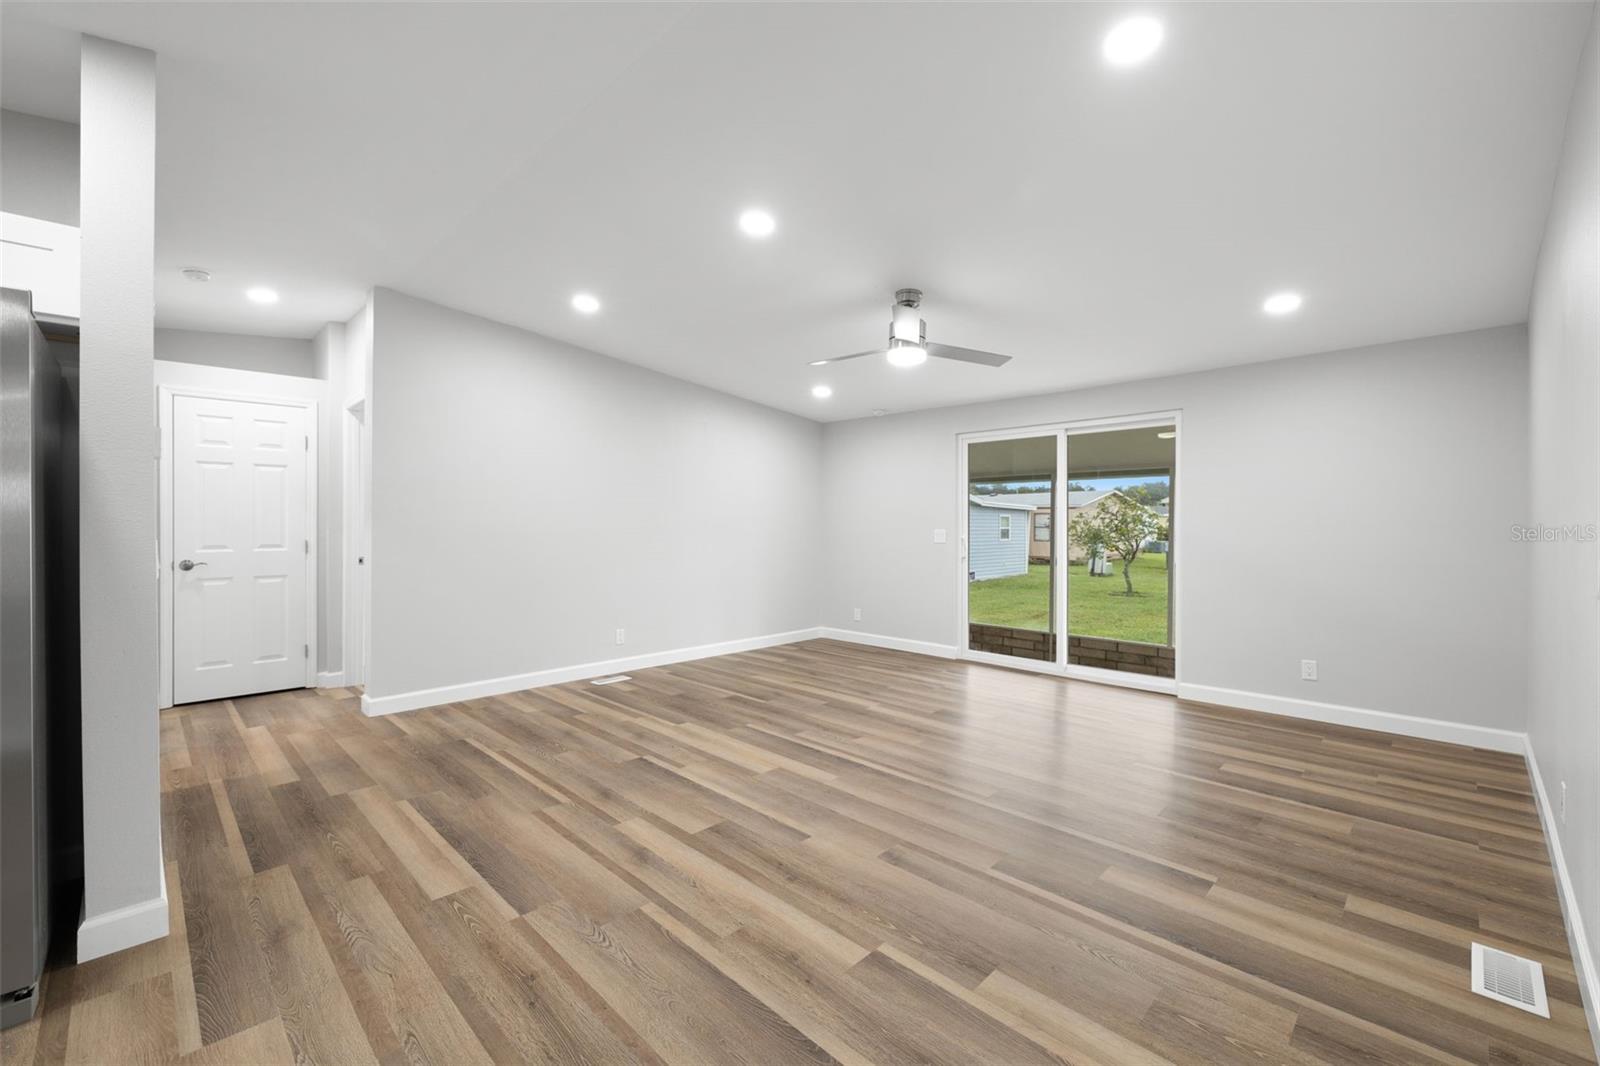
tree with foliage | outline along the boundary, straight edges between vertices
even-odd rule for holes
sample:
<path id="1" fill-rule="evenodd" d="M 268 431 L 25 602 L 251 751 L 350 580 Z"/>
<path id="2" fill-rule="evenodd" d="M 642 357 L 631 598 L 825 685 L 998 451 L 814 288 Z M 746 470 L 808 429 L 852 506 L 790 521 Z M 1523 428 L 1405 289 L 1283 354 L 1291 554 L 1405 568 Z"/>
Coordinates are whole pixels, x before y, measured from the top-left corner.
<path id="1" fill-rule="evenodd" d="M 1153 510 L 1118 493 L 1112 493 L 1101 500 L 1098 506 L 1073 516 L 1069 526 L 1069 535 L 1072 541 L 1087 552 L 1091 559 L 1108 550 L 1116 553 L 1121 562 L 1127 597 L 1135 595 L 1131 578 L 1131 567 L 1142 547 L 1150 539 L 1166 539 L 1166 524 Z"/>
<path id="2" fill-rule="evenodd" d="M 1116 490 L 1136 502 L 1148 507 L 1152 507 L 1167 500 L 1170 495 L 1170 483 L 1163 481 L 1157 482 L 1146 482 L 1133 485 L 1119 486 Z"/>

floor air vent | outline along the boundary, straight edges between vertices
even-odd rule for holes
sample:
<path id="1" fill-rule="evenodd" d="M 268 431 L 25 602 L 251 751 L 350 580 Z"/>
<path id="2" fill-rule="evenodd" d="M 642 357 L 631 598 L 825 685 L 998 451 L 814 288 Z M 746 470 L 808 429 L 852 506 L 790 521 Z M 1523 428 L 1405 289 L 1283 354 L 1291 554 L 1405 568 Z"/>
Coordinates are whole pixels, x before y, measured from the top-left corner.
<path id="1" fill-rule="evenodd" d="M 630 675 L 622 675 L 618 674 L 592 679 L 590 683 L 593 685 L 608 685 L 631 680 Z"/>
<path id="2" fill-rule="evenodd" d="M 1541 963 L 1474 942 L 1471 951 L 1472 978 L 1470 990 L 1491 999 L 1549 1019 L 1549 1013 Z"/>

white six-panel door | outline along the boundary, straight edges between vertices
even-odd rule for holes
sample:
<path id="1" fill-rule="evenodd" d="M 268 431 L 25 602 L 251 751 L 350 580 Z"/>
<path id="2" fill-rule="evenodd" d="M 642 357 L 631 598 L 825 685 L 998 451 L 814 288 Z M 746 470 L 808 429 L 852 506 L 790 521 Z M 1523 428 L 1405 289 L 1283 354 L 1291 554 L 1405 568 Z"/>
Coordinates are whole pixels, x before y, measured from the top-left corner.
<path id="1" fill-rule="evenodd" d="M 172 420 L 173 702 L 186 703 L 305 686 L 309 651 L 307 618 L 309 530 L 307 516 L 308 437 L 307 410 L 302 407 L 175 395 Z"/>

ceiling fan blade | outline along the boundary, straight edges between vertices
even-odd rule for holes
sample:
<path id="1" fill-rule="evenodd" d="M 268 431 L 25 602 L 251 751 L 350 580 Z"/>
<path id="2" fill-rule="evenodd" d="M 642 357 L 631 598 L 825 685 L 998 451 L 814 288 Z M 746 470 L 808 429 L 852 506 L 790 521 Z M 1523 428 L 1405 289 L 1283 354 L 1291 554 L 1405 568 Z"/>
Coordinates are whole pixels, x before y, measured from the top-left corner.
<path id="1" fill-rule="evenodd" d="M 878 349 L 809 362 L 808 365 L 817 366 L 827 365 L 868 356 L 880 356 L 886 354 L 884 350 Z"/>
<path id="2" fill-rule="evenodd" d="M 1001 366 L 1010 361 L 1012 357 L 1004 355 L 949 345 L 930 343 L 924 346 L 929 356 L 939 358 L 997 367 Z"/>

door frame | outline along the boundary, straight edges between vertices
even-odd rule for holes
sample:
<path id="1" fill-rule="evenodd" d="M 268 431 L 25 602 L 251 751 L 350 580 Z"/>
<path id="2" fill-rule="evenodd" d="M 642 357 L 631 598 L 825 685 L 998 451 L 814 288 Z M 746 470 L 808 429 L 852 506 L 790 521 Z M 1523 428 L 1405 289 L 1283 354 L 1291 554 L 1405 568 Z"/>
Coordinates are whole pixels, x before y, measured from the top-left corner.
<path id="1" fill-rule="evenodd" d="M 342 523 L 341 599 L 343 632 L 342 647 L 342 685 L 347 686 L 365 685 L 368 665 L 367 577 L 370 567 L 358 562 L 358 558 L 370 559 L 369 516 L 366 509 L 369 461 L 369 441 L 366 416 L 366 402 L 363 398 L 347 403 L 342 410 L 341 430 L 343 434 Z"/>
<path id="2" fill-rule="evenodd" d="M 1181 409 L 1069 420 L 957 434 L 957 511 L 958 549 L 956 553 L 956 658 L 985 664 L 1124 687 L 1174 694 L 1181 681 L 1184 657 L 1179 624 L 1183 568 L 1174 550 L 1169 556 L 1171 575 L 1169 638 L 1175 650 L 1175 676 L 1171 680 L 1070 664 L 1066 662 L 1070 603 L 1065 567 L 1053 566 L 1057 652 L 1055 662 L 1023 659 L 970 649 L 968 557 L 969 444 L 1055 435 L 1057 439 L 1057 491 L 1052 512 L 1052 559 L 1064 559 L 1067 543 L 1065 490 L 1071 437 L 1078 434 L 1171 425 L 1176 432 L 1173 476 L 1174 488 L 1168 520 L 1176 531 L 1185 493 L 1176 491 L 1177 474 L 1182 465 L 1184 438 Z"/>
<path id="3" fill-rule="evenodd" d="M 1056 483 L 1063 483 L 1066 460 L 1065 437 L 1060 423 L 1011 429 L 958 434 L 957 442 L 958 457 L 957 566 L 957 631 L 955 645 L 958 658 L 1017 669 L 1061 675 L 1065 652 L 1065 640 L 1057 640 L 1056 661 L 1031 660 L 975 650 L 969 648 L 970 630 L 969 610 L 970 568 L 969 552 L 970 516 L 969 444 L 1055 436 L 1056 443 Z M 1061 494 L 1056 492 L 1052 511 L 1051 550 L 1053 559 L 1059 558 L 1063 544 L 1062 517 L 1065 511 Z M 1055 627 L 1060 633 L 1064 625 L 1066 608 L 1064 583 L 1055 582 Z M 1053 583 L 1058 568 L 1052 566 Z"/>
<path id="4" fill-rule="evenodd" d="M 308 646 L 318 647 L 318 558 L 320 534 L 317 511 L 319 422 L 317 401 L 302 397 L 288 397 L 173 385 L 159 385 L 157 392 L 158 447 L 157 458 L 157 567 L 159 627 L 159 677 L 158 708 L 165 709 L 174 706 L 174 634 L 175 616 L 173 598 L 175 563 L 173 547 L 175 455 L 173 440 L 174 402 L 179 397 L 222 400 L 298 408 L 306 410 L 306 509 L 308 538 L 306 613 Z M 317 655 L 306 655 L 305 687 L 314 688 L 317 680 Z"/>

